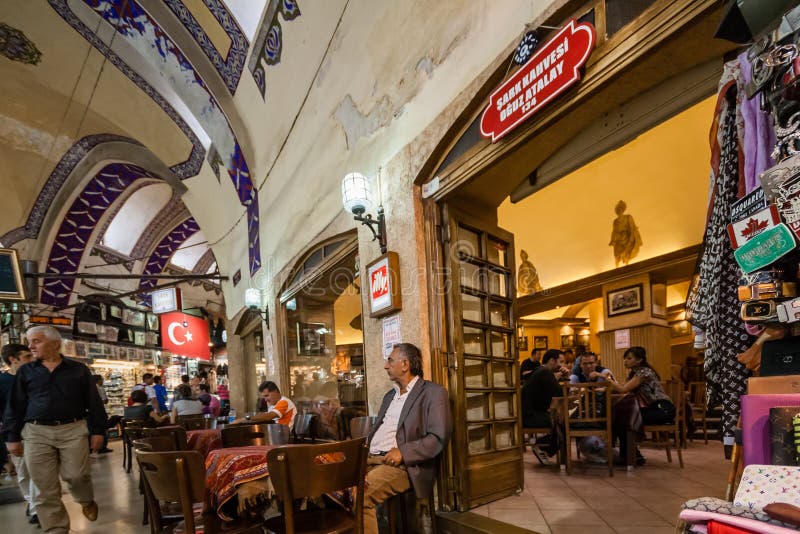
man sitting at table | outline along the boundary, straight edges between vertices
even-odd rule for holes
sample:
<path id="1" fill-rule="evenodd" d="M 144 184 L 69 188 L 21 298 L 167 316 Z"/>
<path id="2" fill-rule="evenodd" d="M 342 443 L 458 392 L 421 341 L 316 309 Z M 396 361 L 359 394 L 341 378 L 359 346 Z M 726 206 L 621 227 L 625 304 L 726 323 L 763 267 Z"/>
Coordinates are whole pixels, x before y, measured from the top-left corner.
<path id="1" fill-rule="evenodd" d="M 295 405 L 292 400 L 282 395 L 277 385 L 271 381 L 265 381 L 259 387 L 260 398 L 259 401 L 260 412 L 253 415 L 249 415 L 244 418 L 237 419 L 233 423 L 243 423 L 247 422 L 254 423 L 273 421 L 288 426 L 290 431 L 292 430 L 297 410 Z"/>
<path id="2" fill-rule="evenodd" d="M 570 375 L 570 384 L 592 382 L 599 382 L 604 381 L 611 376 L 611 371 L 597 363 L 597 356 L 591 352 L 587 352 L 582 355 L 580 360 L 578 372 Z"/>
<path id="3" fill-rule="evenodd" d="M 436 475 L 436 459 L 447 443 L 451 429 L 451 416 L 447 392 L 442 386 L 423 379 L 421 351 L 411 343 L 396 344 L 383 366 L 395 387 L 384 396 L 375 424 L 368 437 L 369 448 L 367 483 L 364 499 L 364 532 L 368 534 L 378 533 L 375 507 L 392 496 L 413 488 L 418 499 L 432 497 L 434 480 Z"/>

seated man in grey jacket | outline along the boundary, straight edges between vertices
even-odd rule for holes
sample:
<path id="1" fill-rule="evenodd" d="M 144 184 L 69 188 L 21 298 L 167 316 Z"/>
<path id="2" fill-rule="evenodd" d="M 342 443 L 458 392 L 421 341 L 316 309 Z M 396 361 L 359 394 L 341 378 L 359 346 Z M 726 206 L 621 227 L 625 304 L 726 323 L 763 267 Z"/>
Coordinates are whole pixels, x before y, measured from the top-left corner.
<path id="1" fill-rule="evenodd" d="M 447 392 L 443 387 L 423 379 L 421 352 L 417 347 L 408 343 L 402 343 L 395 346 L 384 366 L 395 387 L 384 396 L 375 424 L 369 435 L 370 448 L 368 462 L 367 486 L 364 501 L 364 533 L 369 534 L 378 534 L 378 528 L 375 510 L 376 505 L 397 494 L 412 488 L 418 498 L 426 498 L 432 495 L 436 469 L 436 459 L 446 446 L 451 430 L 451 417 Z"/>

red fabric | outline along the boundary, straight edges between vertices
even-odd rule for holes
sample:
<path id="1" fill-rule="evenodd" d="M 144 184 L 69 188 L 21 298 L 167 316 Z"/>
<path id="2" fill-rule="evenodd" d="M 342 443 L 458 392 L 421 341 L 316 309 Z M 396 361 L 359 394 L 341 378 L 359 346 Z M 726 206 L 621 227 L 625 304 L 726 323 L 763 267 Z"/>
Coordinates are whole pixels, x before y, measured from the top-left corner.
<path id="1" fill-rule="evenodd" d="M 200 452 L 205 459 L 211 451 L 222 448 L 221 431 L 216 429 L 203 429 L 199 430 L 187 431 L 187 445 L 189 450 L 194 450 Z"/>
<path id="2" fill-rule="evenodd" d="M 176 355 L 185 356 L 208 361 L 210 357 L 209 345 L 210 339 L 208 322 L 200 318 L 178 312 L 172 312 L 160 315 L 162 347 Z"/>
<path id="3" fill-rule="evenodd" d="M 757 534 L 756 531 L 751 530 L 747 529 L 743 529 L 738 527 L 729 525 L 712 520 L 707 523 L 707 534 Z"/>

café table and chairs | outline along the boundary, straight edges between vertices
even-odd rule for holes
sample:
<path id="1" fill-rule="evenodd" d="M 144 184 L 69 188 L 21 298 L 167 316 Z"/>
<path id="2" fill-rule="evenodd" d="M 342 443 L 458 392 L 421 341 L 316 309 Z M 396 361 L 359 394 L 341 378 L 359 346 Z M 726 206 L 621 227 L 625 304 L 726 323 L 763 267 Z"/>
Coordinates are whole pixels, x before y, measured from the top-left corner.
<path id="1" fill-rule="evenodd" d="M 236 425 L 227 427 L 221 430 L 221 443 L 223 448 L 271 445 L 284 445 L 289 443 L 290 432 L 287 425 L 263 423 L 262 424 L 244 425 Z"/>
<path id="2" fill-rule="evenodd" d="M 564 435 L 564 447 L 562 451 L 563 460 L 568 475 L 572 474 L 571 442 L 572 438 L 579 439 L 592 436 L 601 437 L 606 445 L 607 464 L 609 476 L 613 476 L 612 402 L 610 396 L 611 392 L 606 384 L 602 382 L 585 382 L 587 383 L 563 384 L 562 407 Z"/>
<path id="3" fill-rule="evenodd" d="M 194 415 L 180 415 L 176 417 L 176 424 L 181 426 L 186 430 L 198 430 L 210 428 L 212 419 L 211 417 L 207 417 L 203 414 L 198 414 Z"/>

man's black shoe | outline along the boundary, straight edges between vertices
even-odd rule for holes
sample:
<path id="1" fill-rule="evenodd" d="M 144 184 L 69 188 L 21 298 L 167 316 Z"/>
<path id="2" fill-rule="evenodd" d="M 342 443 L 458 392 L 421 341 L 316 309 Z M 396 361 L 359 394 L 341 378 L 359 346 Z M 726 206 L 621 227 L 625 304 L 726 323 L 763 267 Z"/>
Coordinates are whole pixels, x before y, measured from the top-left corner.
<path id="1" fill-rule="evenodd" d="M 26 517 L 29 517 L 31 515 L 30 512 L 30 504 L 27 504 L 26 507 L 26 512 L 25 510 Z"/>
<path id="2" fill-rule="evenodd" d="M 113 450 L 108 448 L 103 448 L 98 451 L 99 454 L 105 454 L 113 452 Z"/>
<path id="3" fill-rule="evenodd" d="M 39 525 L 40 523 L 39 518 L 38 520 L 38 515 L 34 513 L 34 514 L 31 515 L 28 522 L 31 524 Z"/>

